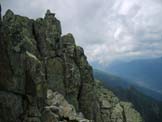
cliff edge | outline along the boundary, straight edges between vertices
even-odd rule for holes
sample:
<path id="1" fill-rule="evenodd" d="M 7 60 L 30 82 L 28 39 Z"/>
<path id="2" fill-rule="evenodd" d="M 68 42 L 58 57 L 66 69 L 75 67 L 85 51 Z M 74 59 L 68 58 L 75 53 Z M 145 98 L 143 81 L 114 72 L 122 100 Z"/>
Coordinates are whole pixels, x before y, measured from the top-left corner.
<path id="1" fill-rule="evenodd" d="M 133 109 L 132 105 L 130 103 L 120 102 L 118 98 L 110 91 L 103 88 L 99 83 L 94 81 L 92 68 L 87 61 L 83 48 L 76 45 L 73 35 L 69 33 L 69 34 L 62 36 L 60 21 L 56 18 L 54 13 L 51 13 L 48 9 L 44 18 L 39 18 L 35 20 L 22 16 L 16 15 L 10 10 L 8 10 L 1 20 L 0 23 L 0 85 L 0 122 L 92 122 L 142 122 L 142 119 L 137 111 Z"/>

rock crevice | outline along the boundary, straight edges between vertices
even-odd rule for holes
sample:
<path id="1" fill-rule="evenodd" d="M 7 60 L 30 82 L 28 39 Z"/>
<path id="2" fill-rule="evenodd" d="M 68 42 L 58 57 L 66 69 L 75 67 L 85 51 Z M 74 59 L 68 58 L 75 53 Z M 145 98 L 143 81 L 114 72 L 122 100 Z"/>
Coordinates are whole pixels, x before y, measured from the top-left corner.
<path id="1" fill-rule="evenodd" d="M 88 122 L 92 121 L 97 122 L 142 122 L 138 119 L 130 120 L 129 117 L 124 110 L 129 110 L 131 116 L 135 116 L 132 113 L 136 115 L 135 117 L 141 118 L 132 107 L 123 103 L 121 104 L 117 98 L 111 97 L 107 90 L 103 90 L 97 86 L 92 73 L 92 68 L 87 61 L 83 48 L 76 45 L 73 35 L 69 33 L 69 34 L 62 36 L 61 25 L 59 19 L 58 21 L 54 14 L 47 10 L 45 17 L 34 20 L 22 16 L 16 15 L 10 10 L 8 10 L 0 22 L 0 61 L 0 122 L 72 122 Z M 124 112 L 124 118 L 121 112 Z M 106 95 L 106 98 L 101 96 Z M 121 107 L 122 104 L 125 107 Z M 10 117 L 6 116 L 10 114 Z"/>

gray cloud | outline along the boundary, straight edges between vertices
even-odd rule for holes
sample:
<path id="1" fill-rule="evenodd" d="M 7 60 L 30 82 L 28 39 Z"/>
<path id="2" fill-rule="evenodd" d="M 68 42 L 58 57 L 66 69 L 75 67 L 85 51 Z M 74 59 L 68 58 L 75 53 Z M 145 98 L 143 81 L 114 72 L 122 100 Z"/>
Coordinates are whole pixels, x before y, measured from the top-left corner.
<path id="1" fill-rule="evenodd" d="M 9 8 L 13 10 L 15 13 L 27 16 L 31 18 L 43 17 L 46 9 L 51 9 L 51 11 L 55 12 L 58 19 L 60 19 L 62 23 L 63 32 L 64 34 L 70 32 L 74 34 L 77 44 L 82 46 L 88 56 L 89 61 L 93 62 L 108 63 L 114 60 L 128 58 L 126 59 L 138 58 L 162 56 L 162 28 L 161 24 L 162 20 L 162 1 L 160 0 L 123 0 L 84 0 L 80 1 L 72 0 L 1 0 L 2 7 L 3 9 L 3 13 Z"/>

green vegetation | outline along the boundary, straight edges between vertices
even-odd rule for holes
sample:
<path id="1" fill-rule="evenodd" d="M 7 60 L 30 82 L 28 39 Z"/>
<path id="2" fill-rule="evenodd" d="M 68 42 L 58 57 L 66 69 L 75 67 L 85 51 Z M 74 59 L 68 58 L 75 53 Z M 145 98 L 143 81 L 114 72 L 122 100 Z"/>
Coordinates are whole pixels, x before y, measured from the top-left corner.
<path id="1" fill-rule="evenodd" d="M 137 90 L 133 84 L 129 84 L 128 81 L 125 80 L 119 77 L 112 75 L 110 75 L 105 72 L 103 72 L 99 70 L 95 70 L 94 73 L 94 77 L 97 79 L 101 80 L 105 88 L 109 89 L 114 92 L 114 94 L 120 98 L 120 99 L 124 101 L 131 102 L 134 106 L 136 110 L 140 112 L 145 121 L 146 122 L 161 122 L 162 120 L 162 102 L 160 102 L 150 97 L 145 95 Z"/>

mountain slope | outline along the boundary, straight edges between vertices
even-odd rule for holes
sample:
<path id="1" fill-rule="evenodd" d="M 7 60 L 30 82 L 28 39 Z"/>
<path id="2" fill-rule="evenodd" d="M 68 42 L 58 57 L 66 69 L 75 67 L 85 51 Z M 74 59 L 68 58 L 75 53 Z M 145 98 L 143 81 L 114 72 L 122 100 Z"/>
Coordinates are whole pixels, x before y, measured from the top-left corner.
<path id="1" fill-rule="evenodd" d="M 122 77 L 126 79 L 128 79 L 133 82 L 145 87 L 156 91 L 160 93 L 162 93 L 162 62 L 162 58 L 156 58 L 152 59 L 143 59 L 135 60 L 128 62 L 123 62 L 113 63 L 109 65 L 105 70 L 115 75 Z"/>
<path id="2" fill-rule="evenodd" d="M 108 86 L 107 87 L 128 88 L 133 86 L 139 91 L 144 94 L 153 98 L 159 101 L 162 101 L 162 94 L 153 90 L 152 90 L 148 88 L 143 87 L 145 86 L 141 86 L 134 82 L 133 82 L 130 80 L 125 79 L 118 76 L 107 73 L 107 72 L 96 69 L 94 69 L 94 73 L 93 71 L 95 77 L 100 80 L 102 81 L 106 81 L 103 83 Z"/>
<path id="3" fill-rule="evenodd" d="M 113 87 L 118 87 L 127 88 L 132 84 L 130 82 L 126 81 L 126 80 L 114 75 L 110 74 L 109 74 L 106 72 L 101 70 L 95 69 L 94 69 L 93 73 L 95 78 L 98 78 L 96 79 L 103 81 L 107 81 L 103 83 L 110 85 L 108 86 Z"/>
<path id="4" fill-rule="evenodd" d="M 160 102 L 152 98 L 147 96 L 140 92 L 138 91 L 142 89 L 136 86 L 133 84 L 129 84 L 129 82 L 119 77 L 112 75 L 110 75 L 104 72 L 95 69 L 94 73 L 94 77 L 97 79 L 101 80 L 105 88 L 107 88 L 113 91 L 118 97 L 124 101 L 132 102 L 135 107 L 141 114 L 145 121 L 146 122 L 161 122 L 162 120 L 162 102 Z M 142 90 L 146 91 L 145 90 L 145 89 Z M 149 92 L 151 92 L 150 90 Z"/>

